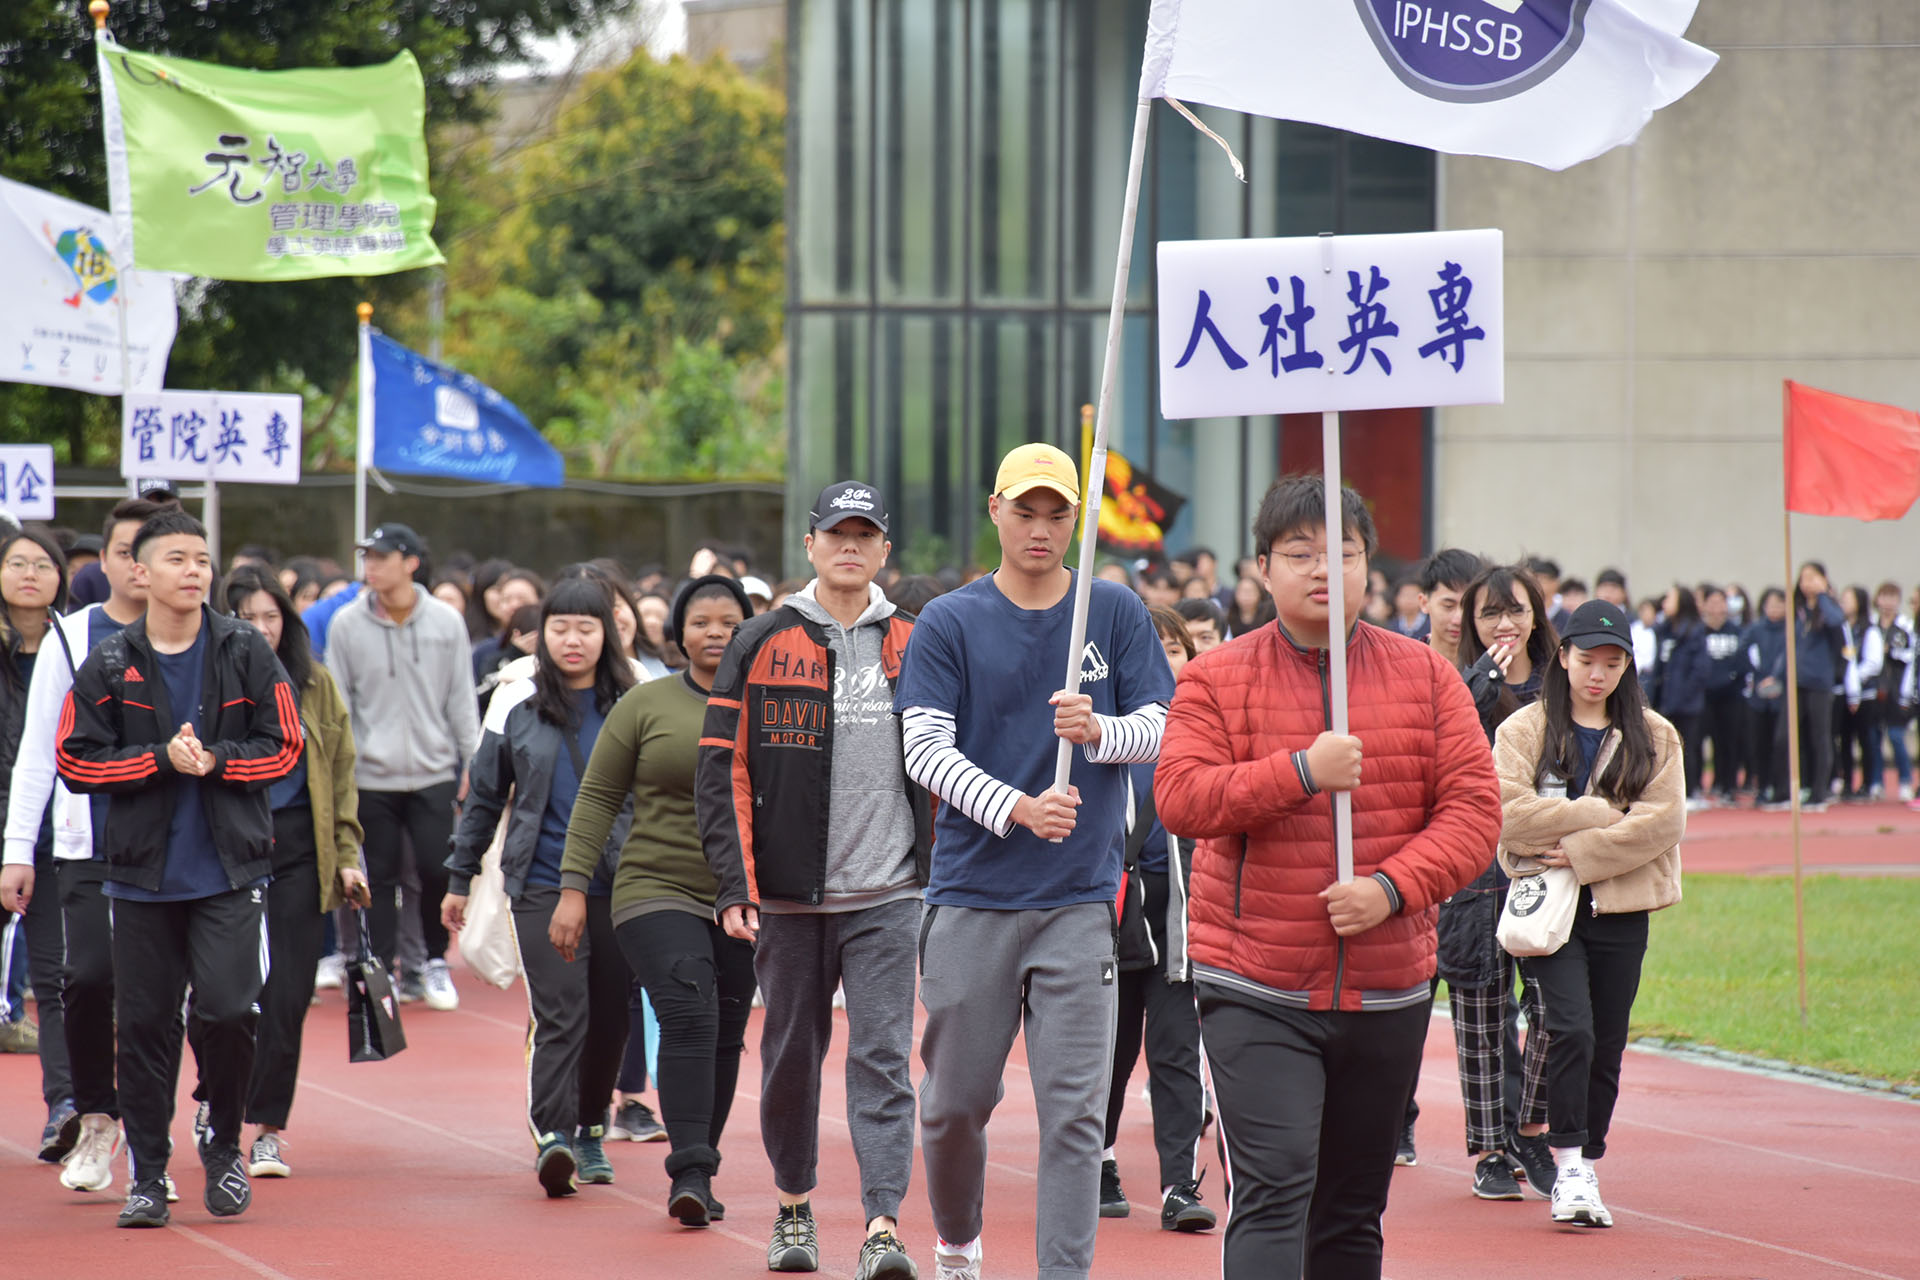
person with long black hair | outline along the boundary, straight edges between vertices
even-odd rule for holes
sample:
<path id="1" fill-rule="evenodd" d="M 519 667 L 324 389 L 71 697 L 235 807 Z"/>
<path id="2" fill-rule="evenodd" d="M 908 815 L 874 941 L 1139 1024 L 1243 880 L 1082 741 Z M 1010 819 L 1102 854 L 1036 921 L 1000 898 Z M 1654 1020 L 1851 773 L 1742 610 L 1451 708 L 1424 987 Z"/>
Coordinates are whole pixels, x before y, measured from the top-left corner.
<path id="1" fill-rule="evenodd" d="M 1684 750 L 1684 769 L 1688 805 L 1696 810 L 1707 807 L 1701 784 L 1704 749 L 1704 716 L 1711 663 L 1706 644 L 1706 632 L 1694 591 L 1676 582 L 1663 598 L 1661 618 L 1655 629 L 1657 655 L 1651 684 L 1650 704 L 1680 732 Z"/>
<path id="2" fill-rule="evenodd" d="M 1880 800 L 1885 777 L 1880 746 L 1880 712 L 1878 679 L 1885 662 L 1885 641 L 1875 626 L 1871 601 L 1864 586 L 1849 586 L 1842 595 L 1847 655 L 1841 686 L 1843 702 L 1836 702 L 1837 754 L 1842 799 L 1848 803 Z M 1856 758 L 1859 768 L 1857 785 L 1855 769 Z"/>
<path id="3" fill-rule="evenodd" d="M 10 1052 L 37 1052 L 40 1060 L 43 1097 L 49 1111 L 39 1153 L 43 1160 L 56 1161 L 71 1148 L 79 1133 L 62 1011 L 64 933 L 58 893 L 49 892 L 29 902 L 24 912 L 6 914 L 0 936 L 0 1045 Z M 24 731 L 29 683 L 41 646 L 68 602 L 67 564 L 55 539 L 43 526 L 29 525 L 11 530 L 0 544 L 0 796 L 4 796 Z M 36 874 L 49 886 L 53 885 L 52 829 L 43 817 L 33 851 Z M 18 996 L 30 981 L 40 1025 L 29 1022 Z M 24 951 L 26 973 L 17 972 L 13 961 Z"/>
<path id="4" fill-rule="evenodd" d="M 696 769 L 709 692 L 733 632 L 751 613 L 751 603 L 733 578 L 710 574 L 687 583 L 676 596 L 667 633 L 689 660 L 681 676 L 636 685 L 615 704 L 588 760 L 567 830 L 557 903 L 553 910 L 549 939 L 562 958 L 572 960 L 588 924 L 588 890 L 619 815 L 631 802 L 633 818 L 612 878 L 611 921 L 620 950 L 644 985 L 660 1024 L 657 1088 L 671 1149 L 664 1165 L 671 1181 L 667 1211 L 685 1226 L 705 1226 L 725 1215 L 710 1186 L 720 1162 L 719 1143 L 732 1105 L 755 980 L 752 945 L 728 936 L 714 917 L 718 883 L 704 855 L 694 801 Z"/>
<path id="5" fill-rule="evenodd" d="M 1681 900 L 1680 842 L 1687 821 L 1681 738 L 1670 723 L 1648 708 L 1634 669 L 1629 615 L 1606 601 L 1589 601 L 1573 614 L 1556 660 L 1547 667 L 1540 701 L 1513 714 L 1496 731 L 1495 756 L 1503 807 L 1500 864 L 1515 879 L 1570 868 L 1579 885 L 1569 940 L 1551 955 L 1522 957 L 1519 967 L 1541 1014 L 1534 1033 L 1545 1033 L 1546 1124 L 1530 1119 L 1522 1134 L 1543 1132 L 1557 1170 L 1550 1202 L 1553 1221 L 1592 1227 L 1612 1226 L 1592 1165 L 1604 1155 L 1652 914 Z"/>
<path id="6" fill-rule="evenodd" d="M 1524 1100 L 1539 1096 L 1545 1041 L 1533 1038 L 1523 1056 L 1518 1036 L 1514 961 L 1499 945 L 1494 931 L 1508 891 L 1508 879 L 1489 846 L 1486 867 L 1472 883 L 1443 902 L 1439 911 L 1437 975 L 1447 981 L 1469 1155 L 1474 1162 L 1472 1193 L 1488 1201 L 1522 1199 L 1519 1176 L 1540 1196 L 1548 1195 L 1554 1178 L 1551 1159 L 1539 1139 L 1520 1137 Z M 1489 743 L 1505 719 L 1534 701 L 1559 648 L 1538 576 L 1525 564 L 1485 567 L 1461 594 L 1460 664 Z M 1538 1026 L 1538 1010 L 1529 1003 L 1529 1025 Z"/>
<path id="7" fill-rule="evenodd" d="M 312 657 L 305 625 L 278 577 L 262 566 L 244 565 L 232 571 L 224 590 L 228 611 L 261 632 L 273 648 L 297 696 L 306 749 L 292 773 L 272 785 L 269 795 L 274 831 L 271 880 L 265 892 L 269 969 L 260 997 L 260 1017 L 244 1120 L 258 1128 L 248 1152 L 250 1177 L 285 1177 L 290 1175 L 285 1136 L 299 1067 L 305 1018 L 312 999 L 317 965 L 323 953 L 326 915 L 348 902 L 364 908 L 371 903 L 368 881 L 360 864 L 361 830 L 354 773 L 355 751 L 347 707 L 329 671 Z"/>
<path id="8" fill-rule="evenodd" d="M 1756 791 L 1755 806 L 1772 812 L 1790 807 L 1787 775 L 1778 771 L 1784 763 L 1784 751 L 1776 759 L 1775 742 L 1785 704 L 1786 656 L 1785 621 L 1787 608 L 1785 591 L 1778 587 L 1767 587 L 1759 600 L 1758 615 L 1741 633 L 1750 671 L 1748 703 L 1752 719 L 1749 769 Z"/>
<path id="9" fill-rule="evenodd" d="M 469 772 L 470 788 L 452 844 L 441 919 L 451 933 L 463 928 L 469 891 L 504 811 L 509 814 L 500 860 L 530 1005 L 528 1120 L 536 1146 L 536 1176 L 550 1198 L 573 1194 L 577 1182 L 612 1183 L 615 1173 L 603 1150 L 607 1113 L 626 1042 L 629 971 L 614 935 L 610 900 L 613 864 L 632 817 L 625 810 L 610 828 L 587 885 L 585 929 L 571 956 L 563 956 L 550 939 L 570 821 L 587 761 L 614 706 L 635 683 L 634 665 L 620 650 L 608 589 L 598 578 L 582 575 L 561 580 L 542 604 L 533 677 L 504 683 L 490 708 Z"/>
<path id="10" fill-rule="evenodd" d="M 1793 591 L 1791 623 L 1795 630 L 1795 679 L 1798 695 L 1798 728 L 1802 767 L 1802 807 L 1811 811 L 1824 811 L 1831 796 L 1835 741 L 1832 721 L 1836 676 L 1840 672 L 1845 641 L 1845 616 L 1833 594 L 1824 564 L 1809 560 L 1801 565 Z M 1774 746 L 1774 776 L 1783 789 L 1791 784 L 1788 766 L 1789 723 L 1784 713 L 1777 721 Z"/>

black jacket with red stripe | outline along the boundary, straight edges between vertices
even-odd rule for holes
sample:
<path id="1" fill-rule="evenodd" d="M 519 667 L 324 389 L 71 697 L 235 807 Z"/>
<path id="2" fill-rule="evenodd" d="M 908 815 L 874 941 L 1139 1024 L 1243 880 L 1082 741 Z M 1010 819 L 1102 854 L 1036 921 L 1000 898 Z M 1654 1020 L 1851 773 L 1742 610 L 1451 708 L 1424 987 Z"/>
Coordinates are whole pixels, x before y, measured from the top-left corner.
<path id="1" fill-rule="evenodd" d="M 832 778 L 836 660 L 823 628 L 789 606 L 753 617 L 738 628 L 714 680 L 701 742 L 695 789 L 703 846 L 717 882 L 716 916 L 731 906 L 771 899 L 818 907 L 825 899 Z M 913 815 L 916 879 L 923 888 L 928 881 L 932 844 L 932 798 L 923 788 L 908 780 L 907 797 Z M 915 616 L 898 610 L 887 619 L 881 666 L 889 703 Z"/>
<path id="2" fill-rule="evenodd" d="M 104 838 L 95 835 L 112 880 L 150 891 L 161 885 L 177 788 L 167 746 L 182 723 L 192 722 L 196 736 L 217 762 L 200 790 L 216 849 L 231 886 L 237 888 L 270 874 L 274 839 L 268 788 L 295 769 L 304 746 L 296 695 L 271 647 L 257 628 L 202 607 L 202 624 L 207 638 L 201 707 L 171 708 L 142 618 L 97 646 L 79 669 L 61 712 L 56 745 L 56 767 L 70 790 L 111 795 Z"/>

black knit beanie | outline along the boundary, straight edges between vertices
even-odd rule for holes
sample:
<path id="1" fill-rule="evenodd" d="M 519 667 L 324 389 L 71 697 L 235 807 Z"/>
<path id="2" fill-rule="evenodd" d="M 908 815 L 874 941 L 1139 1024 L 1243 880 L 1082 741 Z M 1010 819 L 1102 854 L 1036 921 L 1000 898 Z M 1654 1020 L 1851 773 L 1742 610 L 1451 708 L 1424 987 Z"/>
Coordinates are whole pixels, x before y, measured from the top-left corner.
<path id="1" fill-rule="evenodd" d="M 684 624 L 689 603 L 696 592 L 705 587 L 719 585 L 728 589 L 735 598 L 741 610 L 743 621 L 754 616 L 752 602 L 737 580 L 726 575 L 710 574 L 686 582 L 675 595 L 670 612 L 668 639 L 686 656 L 683 640 Z"/>

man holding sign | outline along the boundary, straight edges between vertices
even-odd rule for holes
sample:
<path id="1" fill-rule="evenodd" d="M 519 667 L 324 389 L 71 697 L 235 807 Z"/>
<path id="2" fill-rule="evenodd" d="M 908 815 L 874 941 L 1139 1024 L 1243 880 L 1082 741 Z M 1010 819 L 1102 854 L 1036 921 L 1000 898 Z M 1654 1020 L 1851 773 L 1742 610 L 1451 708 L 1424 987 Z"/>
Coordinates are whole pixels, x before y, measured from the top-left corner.
<path id="1" fill-rule="evenodd" d="M 1069 658 L 1075 575 L 1063 563 L 1078 520 L 1079 477 L 1072 459 L 1048 444 L 1018 446 L 1002 460 L 988 508 L 1003 550 L 999 570 L 930 603 L 914 629 L 894 696 L 903 717 L 906 772 L 941 800 L 919 939 L 924 1026 L 921 1122 L 938 1273 L 953 1280 L 979 1280 L 987 1123 L 1001 1095 L 1005 1060 L 1023 1026 L 1041 1136 L 1038 1159 L 1037 1254 L 1041 1280 L 1084 1280 L 1091 1266 L 1096 1235 L 1103 1126 L 1117 1012 L 1116 918 L 1127 799 L 1127 764 L 1154 760 L 1174 680 L 1146 608 L 1130 590 L 1103 579 L 1093 583 L 1076 695 L 1055 691 Z M 1052 791 L 1060 740 L 1075 744 L 1069 792 Z"/>
<path id="2" fill-rule="evenodd" d="M 1277 621 L 1189 662 L 1169 716 L 1156 781 L 1158 812 L 1170 832 L 1200 839 L 1191 874 L 1190 950 L 1203 1038 L 1234 1181 L 1223 1255 L 1226 1278 L 1380 1275 L 1381 1226 L 1405 1104 L 1418 1071 L 1429 1018 L 1437 904 L 1477 876 L 1502 826 L 1498 784 L 1474 707 L 1456 671 L 1426 645 L 1357 621 L 1377 534 L 1360 495 L 1343 488 L 1343 533 L 1329 565 L 1326 502 L 1320 477 L 1289 476 L 1269 489 L 1252 528 L 1260 570 L 1276 604 Z M 1350 733 L 1333 733 L 1329 588 L 1332 573 L 1342 577 Z M 1352 796 L 1353 879 L 1338 881 L 1334 791 Z"/>

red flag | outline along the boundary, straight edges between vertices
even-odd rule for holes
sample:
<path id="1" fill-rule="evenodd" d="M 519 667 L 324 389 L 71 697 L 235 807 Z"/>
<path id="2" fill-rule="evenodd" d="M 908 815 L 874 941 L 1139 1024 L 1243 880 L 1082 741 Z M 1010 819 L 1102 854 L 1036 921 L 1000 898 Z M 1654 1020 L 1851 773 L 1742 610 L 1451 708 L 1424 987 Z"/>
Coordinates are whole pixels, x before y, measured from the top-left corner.
<path id="1" fill-rule="evenodd" d="M 1920 413 L 1812 388 L 1787 380 L 1784 435 L 1786 506 L 1792 512 L 1869 520 L 1900 519 L 1920 496 Z"/>

